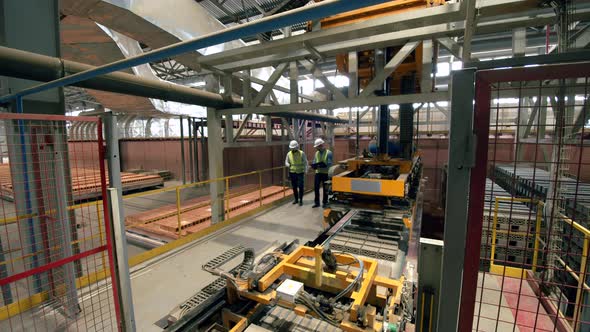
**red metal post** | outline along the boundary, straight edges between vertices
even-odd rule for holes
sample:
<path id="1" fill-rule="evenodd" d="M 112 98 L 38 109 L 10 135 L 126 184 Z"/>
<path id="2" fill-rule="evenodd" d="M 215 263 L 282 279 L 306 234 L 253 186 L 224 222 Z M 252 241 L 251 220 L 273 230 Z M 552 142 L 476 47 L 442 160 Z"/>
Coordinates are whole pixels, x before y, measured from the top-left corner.
<path id="1" fill-rule="evenodd" d="M 479 75 L 476 75 L 475 100 L 475 107 L 473 127 L 476 138 L 475 157 L 475 166 L 471 172 L 470 178 L 467 235 L 466 239 L 461 305 L 458 327 L 458 331 L 471 331 L 473 322 L 479 266 L 479 256 L 481 240 L 485 194 L 485 184 L 488 154 L 490 108 L 491 92 L 490 84 Z"/>

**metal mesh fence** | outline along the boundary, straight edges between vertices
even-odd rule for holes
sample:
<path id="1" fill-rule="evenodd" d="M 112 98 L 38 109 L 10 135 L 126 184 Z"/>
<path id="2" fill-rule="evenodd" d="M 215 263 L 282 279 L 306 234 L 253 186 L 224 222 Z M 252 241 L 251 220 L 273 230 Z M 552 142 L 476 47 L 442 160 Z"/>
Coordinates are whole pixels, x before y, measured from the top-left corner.
<path id="1" fill-rule="evenodd" d="M 479 251 L 479 270 L 475 295 L 475 309 L 472 329 L 479 331 L 590 331 L 589 287 L 586 278 L 588 270 L 587 261 L 590 239 L 589 223 L 590 211 L 590 164 L 587 158 L 586 141 L 589 130 L 586 125 L 590 116 L 587 107 L 590 89 L 587 70 L 576 70 L 576 68 L 588 68 L 588 63 L 578 67 L 569 65 L 532 68 L 510 69 L 477 73 L 476 105 L 489 104 L 489 122 L 476 122 L 476 131 L 488 133 L 486 177 L 483 209 L 479 215 L 482 227 L 480 247 L 470 249 Z M 485 107 L 476 107 L 475 119 Z M 501 119 L 513 119 L 507 123 Z"/>
<path id="2" fill-rule="evenodd" d="M 102 129 L 99 118 L 8 114 L 0 114 L 1 137 L 0 142 L 1 159 L 0 170 L 0 292 L 0 331 L 53 331 L 57 330 L 110 331 L 117 329 L 116 305 L 113 301 L 113 290 L 109 279 L 104 279 L 110 272 L 110 234 L 105 216 L 103 202 L 98 200 L 106 191 L 106 175 L 101 144 Z M 75 125 L 92 126 L 99 141 L 87 143 L 68 143 L 67 128 Z"/>

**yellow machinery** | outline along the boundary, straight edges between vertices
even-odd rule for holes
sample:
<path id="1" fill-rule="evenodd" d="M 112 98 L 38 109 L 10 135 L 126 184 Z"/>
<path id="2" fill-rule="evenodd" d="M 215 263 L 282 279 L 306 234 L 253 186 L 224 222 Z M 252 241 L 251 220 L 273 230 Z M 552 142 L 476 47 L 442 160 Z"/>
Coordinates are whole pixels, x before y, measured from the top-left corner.
<path id="1" fill-rule="evenodd" d="M 397 159 L 393 159 L 381 160 L 369 158 L 363 159 L 355 159 L 347 161 L 347 170 L 332 177 L 332 191 L 338 193 L 348 193 L 372 196 L 393 197 L 404 198 L 409 194 L 410 182 L 413 178 L 412 171 L 420 161 L 417 155 L 413 160 Z M 363 174 L 366 170 L 380 170 L 386 168 L 394 170 L 389 174 L 383 174 L 383 172 L 367 172 Z"/>
<path id="2" fill-rule="evenodd" d="M 293 243 L 282 245 L 263 255 L 256 263 L 253 259 L 253 252 L 249 249 L 237 247 L 210 261 L 202 268 L 221 277 L 196 294 L 170 316 L 167 331 L 191 331 L 196 330 L 241 332 L 250 330 L 255 331 L 399 331 L 398 327 L 404 323 L 403 307 L 404 279 L 396 280 L 380 275 L 377 260 L 344 253 L 333 253 L 321 246 L 309 247 Z M 224 272 L 220 267 L 244 252 L 244 261 L 235 268 Z M 216 284 L 226 284 L 225 288 L 214 289 Z M 188 311 L 187 304 L 192 302 L 193 306 Z"/>
<path id="3" fill-rule="evenodd" d="M 417 206 L 417 195 L 420 190 L 420 181 L 422 174 L 422 168 L 420 156 L 417 152 L 411 160 L 398 158 L 386 159 L 368 158 L 352 159 L 344 162 L 345 171 L 332 177 L 331 182 L 332 197 L 330 203 L 330 207 L 324 211 L 324 222 L 326 227 L 335 225 L 350 209 L 371 211 L 363 214 L 368 218 L 361 221 L 353 219 L 347 227 L 359 231 L 370 233 L 379 232 L 382 237 L 390 235 L 403 242 L 400 247 L 407 249 L 406 244 L 412 231 L 412 226 Z M 405 230 L 392 226 L 401 224 L 405 225 Z M 408 234 L 404 239 L 403 233 Z"/>

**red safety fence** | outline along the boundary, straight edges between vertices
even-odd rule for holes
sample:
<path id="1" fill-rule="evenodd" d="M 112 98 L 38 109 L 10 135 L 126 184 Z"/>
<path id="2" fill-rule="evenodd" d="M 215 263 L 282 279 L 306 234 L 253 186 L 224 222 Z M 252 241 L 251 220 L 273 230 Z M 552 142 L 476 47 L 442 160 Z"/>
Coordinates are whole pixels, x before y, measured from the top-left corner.
<path id="1" fill-rule="evenodd" d="M 588 266 L 587 261 L 590 244 L 590 156 L 587 151 L 590 112 L 587 108 L 590 89 L 590 63 L 582 63 L 480 71 L 476 73 L 474 129 L 476 137 L 476 165 L 470 175 L 468 229 L 465 257 L 459 331 L 590 331 L 590 288 L 587 280 Z"/>
<path id="2" fill-rule="evenodd" d="M 0 331 L 53 331 L 57 330 L 110 331 L 118 329 L 119 313 L 116 297 L 117 288 L 113 287 L 109 275 L 113 275 L 112 244 L 106 201 L 97 200 L 106 196 L 106 176 L 102 138 L 102 125 L 98 117 L 76 117 L 1 113 L 0 121 Z M 95 128 L 96 142 L 85 144 L 68 144 L 68 128 L 81 123 Z"/>

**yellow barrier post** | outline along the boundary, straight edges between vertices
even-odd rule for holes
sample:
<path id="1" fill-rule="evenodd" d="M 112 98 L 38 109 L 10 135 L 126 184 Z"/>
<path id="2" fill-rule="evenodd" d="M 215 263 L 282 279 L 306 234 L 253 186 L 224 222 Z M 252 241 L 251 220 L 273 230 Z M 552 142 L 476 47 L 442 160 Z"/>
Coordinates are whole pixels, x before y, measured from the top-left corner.
<path id="1" fill-rule="evenodd" d="M 262 198 L 262 173 L 260 172 L 258 173 L 259 181 L 259 206 L 261 206 L 263 205 Z"/>
<path id="2" fill-rule="evenodd" d="M 178 234 L 179 238 L 181 237 L 182 233 L 181 212 L 181 206 L 180 191 L 180 187 L 177 187 L 176 190 L 176 198 L 177 212 L 178 230 Z"/>
<path id="3" fill-rule="evenodd" d="M 102 222 L 100 214 L 100 205 L 97 204 L 96 207 L 98 224 L 99 232 L 99 238 L 100 244 L 101 246 L 106 243 L 105 242 L 103 232 Z M 107 268 L 105 256 L 105 251 L 101 251 L 102 264 L 103 268 Z"/>
<path id="4" fill-rule="evenodd" d="M 229 183 L 229 178 L 226 178 L 225 181 L 225 189 L 226 187 L 225 193 L 226 191 L 225 200 L 225 204 L 226 218 L 224 219 L 229 219 L 230 215 L 229 196 L 230 198 Z"/>
<path id="5" fill-rule="evenodd" d="M 580 269 L 578 281 L 578 285 L 576 295 L 576 299 L 574 315 L 573 320 L 575 323 L 574 331 L 578 331 L 579 326 L 580 322 L 580 318 L 582 303 L 584 288 L 586 277 L 587 263 L 588 255 L 588 251 L 590 243 L 590 239 L 588 235 L 585 235 L 584 238 L 583 248 L 580 266 Z"/>
<path id="6" fill-rule="evenodd" d="M 425 314 L 424 309 L 425 296 L 425 292 L 422 292 L 421 310 L 420 330 L 421 331 L 423 331 L 423 326 L 424 318 Z"/>

